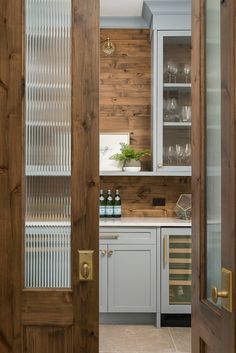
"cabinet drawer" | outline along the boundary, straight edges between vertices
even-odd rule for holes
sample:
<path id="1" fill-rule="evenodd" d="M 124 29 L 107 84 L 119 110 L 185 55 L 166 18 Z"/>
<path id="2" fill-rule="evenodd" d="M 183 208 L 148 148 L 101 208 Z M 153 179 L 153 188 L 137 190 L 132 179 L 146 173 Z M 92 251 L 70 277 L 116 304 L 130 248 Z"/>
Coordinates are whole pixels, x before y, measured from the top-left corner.
<path id="1" fill-rule="evenodd" d="M 156 244 L 156 228 L 130 227 L 125 228 L 123 227 L 103 227 L 101 228 L 100 229 L 100 244 L 136 244 Z"/>

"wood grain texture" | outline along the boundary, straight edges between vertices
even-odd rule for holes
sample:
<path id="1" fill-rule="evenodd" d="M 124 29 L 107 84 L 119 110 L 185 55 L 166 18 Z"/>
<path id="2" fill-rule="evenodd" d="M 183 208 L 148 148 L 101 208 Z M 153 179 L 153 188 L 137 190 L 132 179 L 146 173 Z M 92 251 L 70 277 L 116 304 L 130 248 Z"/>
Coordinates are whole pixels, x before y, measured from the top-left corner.
<path id="1" fill-rule="evenodd" d="M 105 192 L 109 189 L 114 191 L 119 188 L 122 200 L 122 210 L 123 216 L 135 217 L 140 216 L 148 216 L 152 217 L 159 216 L 161 217 L 166 216 L 170 217 L 174 216 L 174 208 L 180 194 L 185 193 L 191 193 L 191 177 L 146 177 L 148 176 L 140 177 L 126 176 L 118 177 L 110 176 L 112 177 L 104 176 L 100 178 L 100 186 Z M 152 206 L 152 199 L 155 197 L 161 197 L 166 199 L 166 206 L 160 207 Z"/>
<path id="2" fill-rule="evenodd" d="M 24 337 L 24 342 L 23 353 L 73 353 L 73 347 L 72 343 L 73 337 L 72 331 L 73 331 L 71 326 L 65 327 L 49 327 L 30 326 L 28 327 L 24 327 L 23 335 Z"/>
<path id="3" fill-rule="evenodd" d="M 149 30 L 125 29 L 102 29 L 100 36 L 101 47 L 104 41 L 109 36 L 116 46 L 115 54 L 107 56 L 100 49 L 100 131 L 105 132 L 129 132 L 131 137 L 131 144 L 139 150 L 144 149 L 151 149 L 151 46 L 149 38 Z M 142 166 L 143 170 L 151 170 L 151 159 L 148 157 L 142 160 Z"/>
<path id="4" fill-rule="evenodd" d="M 193 212 L 192 232 L 193 236 L 193 277 L 192 300 L 192 353 L 212 352 L 217 353 L 224 351 L 235 353 L 236 349 L 235 340 L 235 311 L 231 314 L 215 307 L 207 300 L 206 287 L 207 256 L 206 249 L 207 238 L 206 225 L 206 197 L 207 193 L 206 186 L 206 130 L 205 65 L 205 9 L 206 1 L 202 0 L 197 1 L 193 0 L 192 5 L 193 16 L 192 21 L 193 48 L 192 59 L 192 101 L 193 121 L 192 138 L 193 164 L 192 176 Z M 221 68 L 222 82 L 222 110 L 221 118 L 222 150 L 222 194 L 222 266 L 233 271 L 233 282 L 235 286 L 235 212 L 236 208 L 235 187 L 235 167 L 236 163 L 235 154 L 235 138 L 236 134 L 235 123 L 236 100 L 235 93 L 235 52 L 236 46 L 235 42 L 236 32 L 236 5 L 234 0 L 224 2 L 221 6 L 221 56 L 222 64 Z M 233 301 L 235 304 L 235 287 L 233 287 Z"/>
<path id="5" fill-rule="evenodd" d="M 0 349 L 1 353 L 19 353 L 21 350 L 21 324 L 20 320 L 21 290 L 21 276 L 22 272 L 21 259 L 22 220 L 22 205 L 21 201 L 22 195 L 22 162 L 23 158 L 22 139 L 23 133 L 22 108 L 22 0 L 4 0 L 0 2 L 0 117 L 0 231 L 0 339 Z"/>
<path id="6" fill-rule="evenodd" d="M 72 91 L 72 203 L 72 241 L 73 257 L 72 272 L 74 316 L 73 352 L 80 353 L 98 353 L 98 323 L 99 319 L 98 286 L 99 267 L 98 262 L 99 255 L 98 236 L 99 223 L 98 216 L 98 207 L 99 167 L 98 163 L 99 149 L 99 0 L 73 0 L 73 28 Z M 79 282 L 79 267 L 78 250 L 94 250 L 94 281 L 88 282 Z"/>

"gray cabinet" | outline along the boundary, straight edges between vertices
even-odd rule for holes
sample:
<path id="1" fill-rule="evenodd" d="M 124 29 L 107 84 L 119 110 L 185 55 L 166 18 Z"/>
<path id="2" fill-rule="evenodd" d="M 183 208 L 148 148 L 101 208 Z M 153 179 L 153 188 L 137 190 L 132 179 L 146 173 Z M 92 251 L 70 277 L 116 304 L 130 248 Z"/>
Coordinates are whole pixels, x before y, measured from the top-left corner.
<path id="1" fill-rule="evenodd" d="M 101 245 L 99 248 L 99 253 L 100 251 L 99 258 L 99 308 L 100 312 L 107 312 L 107 265 L 107 246 L 105 245 Z"/>
<path id="2" fill-rule="evenodd" d="M 100 233 L 100 312 L 105 312 L 114 313 L 118 312 L 129 313 L 156 312 L 156 248 L 157 228 L 130 227 L 128 228 L 121 227 L 117 228 L 113 227 L 111 228 L 101 228 Z"/>
<path id="3" fill-rule="evenodd" d="M 139 245 L 134 244 L 130 245 L 109 245 L 108 256 L 108 312 L 156 312 L 156 246 L 147 244 L 145 245 Z"/>
<path id="4" fill-rule="evenodd" d="M 192 249 L 191 228 L 162 228 L 161 231 L 161 305 L 161 313 L 191 313 L 191 292 L 192 270 Z"/>

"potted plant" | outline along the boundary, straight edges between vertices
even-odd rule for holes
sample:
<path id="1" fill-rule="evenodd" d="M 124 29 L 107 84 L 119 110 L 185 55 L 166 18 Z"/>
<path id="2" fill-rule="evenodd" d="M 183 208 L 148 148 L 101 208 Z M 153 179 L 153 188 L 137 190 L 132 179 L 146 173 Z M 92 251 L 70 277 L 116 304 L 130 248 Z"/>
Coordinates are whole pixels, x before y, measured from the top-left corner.
<path id="1" fill-rule="evenodd" d="M 130 172 L 139 172 L 141 169 L 141 164 L 140 159 L 145 156 L 149 156 L 151 155 L 149 150 L 137 151 L 131 146 L 127 144 L 123 143 L 120 143 L 121 146 L 120 153 L 115 154 L 110 157 L 110 159 L 114 160 L 120 163 L 122 163 L 123 169 L 123 171 Z"/>

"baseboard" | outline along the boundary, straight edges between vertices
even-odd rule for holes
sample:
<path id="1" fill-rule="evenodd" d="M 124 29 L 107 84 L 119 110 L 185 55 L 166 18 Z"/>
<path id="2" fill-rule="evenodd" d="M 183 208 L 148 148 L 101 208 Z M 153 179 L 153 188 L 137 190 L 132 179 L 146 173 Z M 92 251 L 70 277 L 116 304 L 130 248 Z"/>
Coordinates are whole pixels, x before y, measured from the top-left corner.
<path id="1" fill-rule="evenodd" d="M 161 314 L 161 326 L 164 327 L 191 327 L 191 314 Z"/>
<path id="2" fill-rule="evenodd" d="M 156 327 L 156 314 L 154 313 L 100 313 L 100 324 L 115 324 L 120 325 L 118 324 L 137 325 L 155 325 Z"/>

